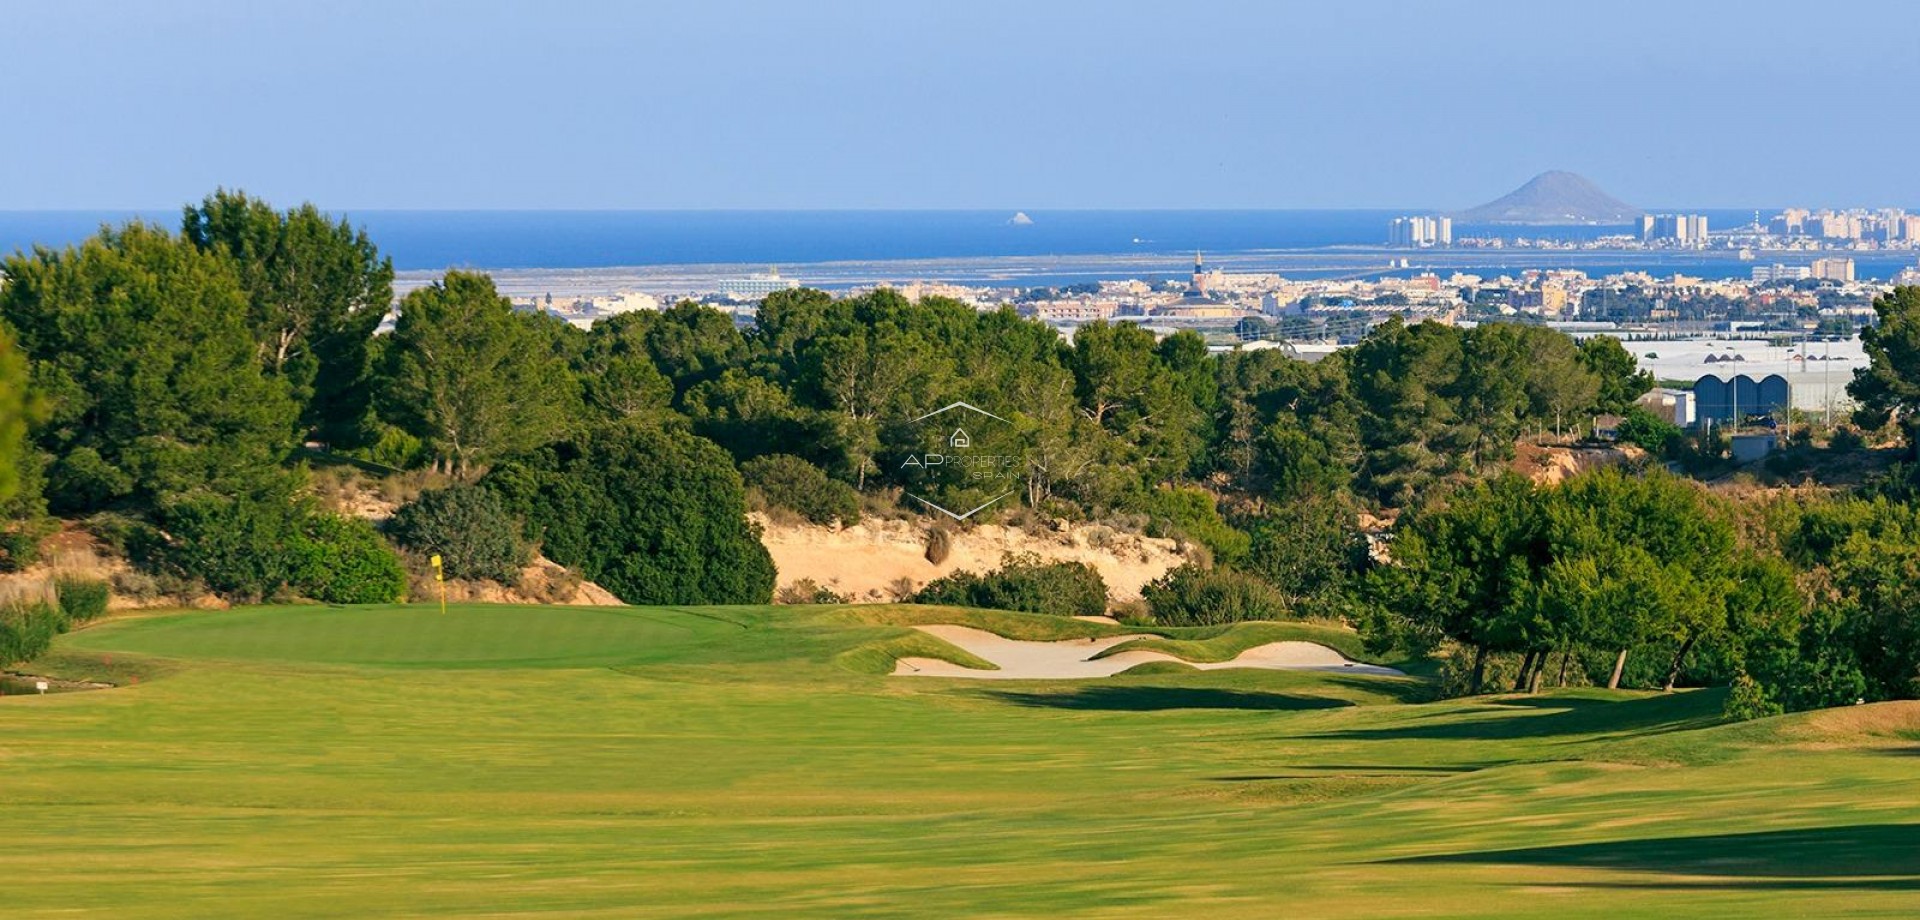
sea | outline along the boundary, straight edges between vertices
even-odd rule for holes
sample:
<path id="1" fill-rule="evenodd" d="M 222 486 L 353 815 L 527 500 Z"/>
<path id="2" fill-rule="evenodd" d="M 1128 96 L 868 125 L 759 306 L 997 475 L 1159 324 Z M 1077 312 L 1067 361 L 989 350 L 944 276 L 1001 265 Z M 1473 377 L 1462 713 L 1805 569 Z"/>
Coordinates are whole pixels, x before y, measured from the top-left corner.
<path id="1" fill-rule="evenodd" d="M 497 270 L 699 266 L 716 275 L 780 268 L 788 276 L 849 284 L 871 277 L 908 277 L 964 283 L 1061 284 L 1115 277 L 1174 277 L 1189 271 L 1196 252 L 1227 271 L 1271 271 L 1303 278 L 1456 271 L 1492 277 L 1532 268 L 1574 268 L 1598 274 L 1635 270 L 1716 278 L 1748 277 L 1754 264 L 1725 251 L 1687 252 L 1517 248 L 1398 251 L 1384 248 L 1387 226 L 1394 216 L 1432 212 L 1427 209 L 1370 210 L 1033 210 L 990 210 L 646 211 L 441 211 L 365 210 L 338 213 L 366 231 L 402 273 L 438 271 L 450 267 Z M 73 245 L 105 225 L 138 219 L 174 227 L 179 211 L 0 211 L 0 253 Z M 1626 226 L 1503 227 L 1455 225 L 1455 237 L 1524 236 L 1576 242 L 1630 231 Z M 1914 253 L 1854 253 L 1858 276 L 1883 279 L 1915 263 Z M 1745 225 L 1757 210 L 1705 211 L 1713 228 Z M 1761 254 L 1760 262 L 1806 263 L 1815 253 Z"/>

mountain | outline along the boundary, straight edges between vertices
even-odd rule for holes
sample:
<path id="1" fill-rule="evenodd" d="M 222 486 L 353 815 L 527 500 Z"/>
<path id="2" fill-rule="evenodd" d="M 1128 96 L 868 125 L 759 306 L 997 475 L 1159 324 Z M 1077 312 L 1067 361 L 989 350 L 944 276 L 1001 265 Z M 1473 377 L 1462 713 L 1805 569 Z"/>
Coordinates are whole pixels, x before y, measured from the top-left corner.
<path id="1" fill-rule="evenodd" d="M 1643 212 L 1610 196 L 1589 180 L 1572 172 L 1550 171 L 1538 175 L 1513 192 L 1489 203 L 1453 215 L 1457 222 L 1470 224 L 1622 224 L 1637 219 Z"/>

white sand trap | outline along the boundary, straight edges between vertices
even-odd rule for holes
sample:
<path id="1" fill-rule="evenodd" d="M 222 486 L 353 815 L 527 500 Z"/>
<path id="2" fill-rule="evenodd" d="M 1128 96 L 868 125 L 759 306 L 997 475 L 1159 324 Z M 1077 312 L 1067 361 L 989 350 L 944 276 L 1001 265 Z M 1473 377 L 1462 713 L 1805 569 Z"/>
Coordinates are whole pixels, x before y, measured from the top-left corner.
<path id="1" fill-rule="evenodd" d="M 987 631 L 956 625 L 923 625 L 914 627 L 997 665 L 999 670 L 978 670 L 935 659 L 912 657 L 899 659 L 893 673 L 898 675 L 984 679 L 1060 679 L 1108 677 L 1147 662 L 1173 661 L 1204 670 L 1246 668 L 1336 671 L 1376 675 L 1399 676 L 1403 673 L 1394 669 L 1352 662 L 1333 649 L 1315 643 L 1296 641 L 1270 643 L 1247 649 L 1232 661 L 1205 663 L 1188 662 L 1162 652 L 1142 650 L 1127 651 L 1094 660 L 1093 655 L 1130 640 L 1150 637 L 1139 634 L 1059 641 L 1029 641 L 1009 639 Z"/>

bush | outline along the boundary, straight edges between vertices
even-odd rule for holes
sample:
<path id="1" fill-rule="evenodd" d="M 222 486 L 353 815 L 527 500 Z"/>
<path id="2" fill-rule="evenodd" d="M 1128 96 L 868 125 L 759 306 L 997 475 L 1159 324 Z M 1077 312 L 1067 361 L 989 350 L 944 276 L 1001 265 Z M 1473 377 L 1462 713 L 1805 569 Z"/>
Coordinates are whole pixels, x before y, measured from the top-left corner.
<path id="1" fill-rule="evenodd" d="M 58 608 L 43 602 L 16 602 L 0 606 L 0 665 L 8 665 L 37 658 L 46 651 L 55 635 L 64 629 L 65 621 Z"/>
<path id="2" fill-rule="evenodd" d="M 1145 586 L 1141 593 L 1156 621 L 1163 624 L 1181 626 L 1226 624 L 1251 620 L 1279 620 L 1289 618 L 1290 612 L 1285 598 L 1278 590 L 1255 576 L 1226 569 L 1204 569 L 1184 564 Z"/>
<path id="3" fill-rule="evenodd" d="M 1723 706 L 1723 715 L 1731 721 L 1742 721 L 1782 714 L 1783 707 L 1772 699 L 1766 688 L 1745 673 L 1740 673 L 1733 679 L 1728 696 Z"/>
<path id="4" fill-rule="evenodd" d="M 21 571 L 38 560 L 40 542 L 52 531 L 51 520 L 29 520 L 25 521 L 0 522 L 0 573 Z"/>
<path id="5" fill-rule="evenodd" d="M 322 513 L 308 516 L 288 550 L 292 557 L 287 586 L 296 593 L 326 603 L 351 604 L 393 603 L 406 598 L 407 576 L 400 559 L 370 523 L 362 519 Z"/>
<path id="6" fill-rule="evenodd" d="M 1250 547 L 1250 535 L 1229 525 L 1219 513 L 1215 497 L 1205 490 L 1193 487 L 1152 489 L 1131 502 L 1135 510 L 1148 514 L 1156 523 L 1161 522 L 1174 534 L 1204 545 L 1210 550 L 1213 558 L 1225 563 L 1237 563 L 1245 557 Z"/>
<path id="7" fill-rule="evenodd" d="M 1865 448 L 1865 438 L 1857 427 L 1843 425 L 1836 428 L 1829 439 L 1829 449 L 1836 452 L 1852 452 L 1859 451 Z"/>
<path id="8" fill-rule="evenodd" d="M 498 492 L 510 510 L 521 515 L 554 562 L 576 569 L 630 604 L 764 604 L 772 598 L 776 573 L 771 558 L 747 517 L 743 484 L 729 457 L 716 445 L 679 427 L 636 419 L 594 431 L 495 468 L 481 484 Z"/>
<path id="9" fill-rule="evenodd" d="M 405 573 L 396 554 L 366 521 L 313 511 L 306 503 L 276 494 L 235 498 L 202 497 L 176 504 L 166 511 L 163 522 L 171 538 L 159 552 L 159 564 L 180 576 L 197 580 L 219 595 L 242 601 L 256 601 L 290 593 L 329 603 L 389 603 L 405 597 Z"/>
<path id="10" fill-rule="evenodd" d="M 160 528 L 169 535 L 154 562 L 182 576 L 199 581 L 216 594 L 239 601 L 259 601 L 278 594 L 290 581 L 289 555 L 284 551 L 296 532 L 298 515 L 291 500 L 279 496 L 224 498 L 206 496 L 175 503 L 161 513 Z"/>
<path id="11" fill-rule="evenodd" d="M 775 597 L 777 603 L 789 605 L 824 604 L 842 604 L 847 602 L 847 598 L 819 584 L 810 578 L 803 578 L 779 589 Z"/>
<path id="12" fill-rule="evenodd" d="M 950 531 L 937 527 L 927 533 L 925 552 L 924 555 L 928 562 L 937 566 L 942 564 L 949 558 L 952 547 L 952 536 Z"/>
<path id="13" fill-rule="evenodd" d="M 61 612 L 70 625 L 86 624 L 106 613 L 111 594 L 110 585 L 104 581 L 71 577 L 61 577 L 55 581 L 55 595 Z"/>
<path id="14" fill-rule="evenodd" d="M 524 524 L 510 512 L 496 493 L 476 486 L 456 485 L 422 493 L 418 499 L 400 508 L 388 525 L 389 533 L 399 545 L 422 555 L 441 554 L 446 577 L 459 579 L 488 579 L 509 585 L 517 585 L 533 554 L 524 537 Z"/>
<path id="15" fill-rule="evenodd" d="M 837 521 L 845 526 L 855 523 L 860 519 L 860 499 L 854 489 L 845 483 L 832 479 L 821 469 L 800 458 L 783 454 L 775 454 L 749 460 L 741 465 L 741 472 L 747 486 L 755 491 L 766 504 L 793 511 L 812 524 L 827 525 Z"/>
<path id="16" fill-rule="evenodd" d="M 1636 445 L 1656 456 L 1665 456 L 1685 435 L 1681 428 L 1655 415 L 1643 407 L 1634 406 L 1626 412 L 1616 430 L 1619 441 Z"/>
<path id="17" fill-rule="evenodd" d="M 930 582 L 914 598 L 914 603 L 952 605 L 1070 616 L 1102 615 L 1105 611 L 1107 591 L 1103 578 L 1090 565 L 1074 562 L 1044 563 L 1036 556 L 1010 554 L 1003 558 L 1000 568 L 984 575 L 961 572 Z"/>

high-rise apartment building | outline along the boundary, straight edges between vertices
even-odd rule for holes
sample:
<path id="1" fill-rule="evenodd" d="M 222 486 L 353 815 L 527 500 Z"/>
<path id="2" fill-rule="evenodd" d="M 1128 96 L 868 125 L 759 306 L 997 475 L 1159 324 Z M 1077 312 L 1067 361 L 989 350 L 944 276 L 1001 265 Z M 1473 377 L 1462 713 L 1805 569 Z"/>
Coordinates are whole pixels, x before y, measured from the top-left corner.
<path id="1" fill-rule="evenodd" d="M 1452 229 L 1451 218 L 1443 216 L 1409 216 L 1396 218 L 1389 225 L 1389 244 L 1396 247 L 1409 248 L 1427 248 L 1452 246 Z"/>
<path id="2" fill-rule="evenodd" d="M 1855 264 L 1852 258 L 1821 258 L 1813 261 L 1811 265 L 1811 276 L 1816 279 L 1840 282 L 1852 282 L 1855 278 Z"/>
<path id="3" fill-rule="evenodd" d="M 1703 215 L 1669 214 L 1650 215 L 1641 216 L 1640 227 L 1642 240 L 1646 242 L 1664 242 L 1696 247 L 1705 246 L 1708 239 L 1707 217 Z"/>

